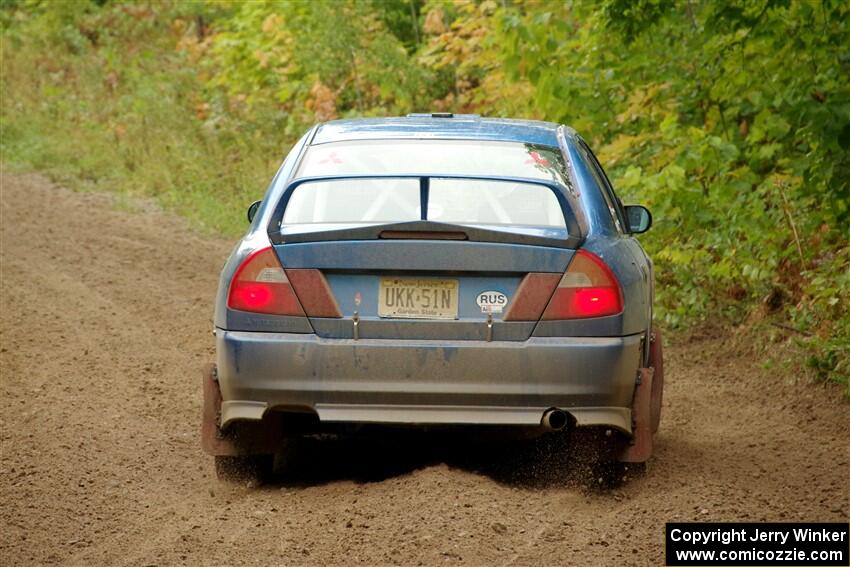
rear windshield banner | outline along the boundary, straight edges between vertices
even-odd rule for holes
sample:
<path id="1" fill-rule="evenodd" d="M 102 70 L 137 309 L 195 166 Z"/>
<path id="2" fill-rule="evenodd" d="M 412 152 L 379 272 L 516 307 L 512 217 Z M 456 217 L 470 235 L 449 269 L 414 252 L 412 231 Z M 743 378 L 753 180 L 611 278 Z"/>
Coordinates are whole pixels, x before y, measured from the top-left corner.
<path id="1" fill-rule="evenodd" d="M 666 528 L 666 563 L 667 567 L 728 566 L 757 566 L 761 567 L 782 566 L 825 567 L 850 565 L 850 525 L 843 523 L 667 523 Z"/>

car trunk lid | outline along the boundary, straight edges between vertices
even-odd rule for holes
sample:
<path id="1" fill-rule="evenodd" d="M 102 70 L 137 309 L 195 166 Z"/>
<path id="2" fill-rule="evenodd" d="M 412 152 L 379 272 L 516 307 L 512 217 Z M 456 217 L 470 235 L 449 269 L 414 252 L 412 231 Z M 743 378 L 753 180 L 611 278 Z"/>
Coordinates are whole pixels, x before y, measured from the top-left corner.
<path id="1" fill-rule="evenodd" d="M 530 274 L 551 274 L 555 285 L 574 254 L 573 249 L 501 242 L 484 242 L 407 239 L 397 240 L 384 239 L 287 243 L 274 246 L 285 269 L 313 269 L 321 271 L 342 317 L 309 317 L 318 336 L 333 338 L 422 339 L 486 340 L 526 340 L 532 332 L 536 321 L 505 320 L 521 283 Z"/>

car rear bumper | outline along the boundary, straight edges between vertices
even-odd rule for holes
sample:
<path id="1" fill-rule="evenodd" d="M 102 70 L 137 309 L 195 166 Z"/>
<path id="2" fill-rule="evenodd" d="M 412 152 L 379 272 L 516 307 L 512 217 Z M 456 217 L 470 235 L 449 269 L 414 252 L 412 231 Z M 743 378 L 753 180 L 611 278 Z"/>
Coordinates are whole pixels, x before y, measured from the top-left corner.
<path id="1" fill-rule="evenodd" d="M 268 409 L 315 412 L 321 421 L 411 424 L 449 424 L 540 425 L 543 412 L 550 408 L 559 408 L 573 415 L 579 425 L 603 425 L 631 433 L 631 409 L 641 351 L 641 334 L 622 337 L 533 337 L 525 341 L 445 341 L 441 340 L 325 339 L 309 334 L 228 331 L 217 329 L 218 376 L 222 396 L 221 427 L 239 419 L 260 420 Z"/>

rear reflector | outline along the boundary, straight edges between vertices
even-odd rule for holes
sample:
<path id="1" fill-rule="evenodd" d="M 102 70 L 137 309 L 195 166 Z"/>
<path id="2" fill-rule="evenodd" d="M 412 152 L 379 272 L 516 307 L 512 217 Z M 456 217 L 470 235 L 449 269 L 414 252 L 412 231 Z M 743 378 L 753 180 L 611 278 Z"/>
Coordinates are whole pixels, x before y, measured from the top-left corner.
<path id="1" fill-rule="evenodd" d="M 279 315 L 304 316 L 305 314 L 273 249 L 269 247 L 257 251 L 248 256 L 237 270 L 231 282 L 227 302 L 229 308 L 242 311 Z"/>
<path id="2" fill-rule="evenodd" d="M 520 283 L 503 317 L 503 321 L 538 321 L 562 276 L 558 273 L 527 273 Z"/>
<path id="3" fill-rule="evenodd" d="M 622 292 L 619 283 L 611 270 L 598 256 L 580 249 L 575 255 L 563 276 L 543 313 L 542 320 L 558 320 L 588 318 L 614 315 L 623 311 Z"/>
<path id="4" fill-rule="evenodd" d="M 328 283 L 322 272 L 316 269 L 286 269 L 286 274 L 297 296 L 307 315 L 311 317 L 341 318 L 342 314 Z"/>

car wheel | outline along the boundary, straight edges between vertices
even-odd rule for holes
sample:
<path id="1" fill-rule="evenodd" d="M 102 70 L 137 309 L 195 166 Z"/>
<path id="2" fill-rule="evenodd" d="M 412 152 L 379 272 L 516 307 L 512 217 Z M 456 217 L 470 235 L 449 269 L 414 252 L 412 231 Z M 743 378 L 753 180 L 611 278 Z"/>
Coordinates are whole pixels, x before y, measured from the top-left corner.
<path id="1" fill-rule="evenodd" d="M 266 481 L 272 476 L 274 463 L 274 455 L 252 455 L 248 456 L 215 456 L 215 469 L 217 478 L 223 482 L 246 483 L 253 483 L 260 484 Z"/>
<path id="2" fill-rule="evenodd" d="M 273 457 L 273 470 L 276 478 L 281 478 L 285 480 L 291 480 L 297 477 L 301 471 L 303 465 L 311 460 L 307 454 L 310 447 L 308 441 L 300 437 L 284 437 L 279 443 L 276 451 Z"/>
<path id="3" fill-rule="evenodd" d="M 654 368 L 653 382 L 650 397 L 650 426 L 653 434 L 658 431 L 660 424 L 662 408 L 664 379 L 663 351 L 661 331 L 654 327 L 652 331 L 654 338 L 650 345 L 650 366 Z"/>

